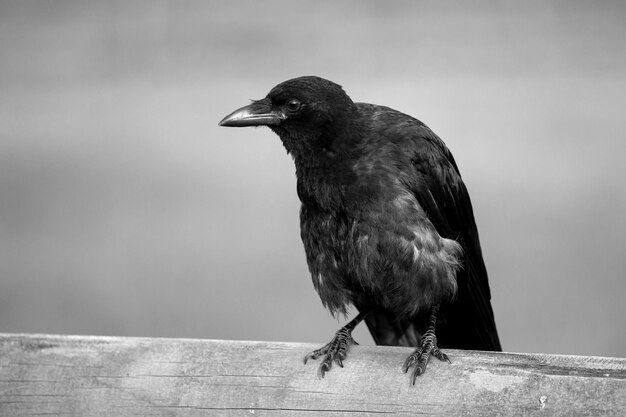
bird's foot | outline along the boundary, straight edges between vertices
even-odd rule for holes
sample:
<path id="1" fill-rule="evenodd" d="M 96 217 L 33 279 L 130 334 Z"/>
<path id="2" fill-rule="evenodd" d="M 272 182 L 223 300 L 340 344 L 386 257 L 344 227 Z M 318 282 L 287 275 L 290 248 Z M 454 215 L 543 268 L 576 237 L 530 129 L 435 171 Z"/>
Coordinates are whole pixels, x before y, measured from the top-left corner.
<path id="1" fill-rule="evenodd" d="M 323 356 L 323 359 L 319 367 L 319 374 L 321 378 L 332 368 L 332 363 L 335 362 L 341 367 L 343 367 L 343 360 L 346 360 L 348 348 L 353 345 L 359 345 L 352 337 L 351 334 L 352 329 L 345 326 L 339 330 L 328 344 L 321 348 L 313 351 L 306 355 L 304 359 L 305 365 L 309 359 L 316 359 Z"/>
<path id="2" fill-rule="evenodd" d="M 412 384 L 414 385 L 417 377 L 424 373 L 428 362 L 431 355 L 442 361 L 446 361 L 451 363 L 447 355 L 440 350 L 437 346 L 436 337 L 434 333 L 429 330 L 423 336 L 419 347 L 411 354 L 406 358 L 403 368 L 406 374 L 411 366 L 415 365 L 415 368 L 412 374 Z"/>
<path id="3" fill-rule="evenodd" d="M 403 367 L 404 373 L 407 373 L 410 368 L 415 365 L 412 375 L 412 384 L 414 385 L 417 377 L 424 373 L 431 355 L 442 361 L 446 361 L 451 363 L 448 357 L 445 353 L 441 352 L 437 345 L 437 339 L 435 333 L 436 316 L 438 311 L 438 307 L 432 307 L 429 327 L 422 337 L 419 347 L 411 354 L 406 359 Z"/>

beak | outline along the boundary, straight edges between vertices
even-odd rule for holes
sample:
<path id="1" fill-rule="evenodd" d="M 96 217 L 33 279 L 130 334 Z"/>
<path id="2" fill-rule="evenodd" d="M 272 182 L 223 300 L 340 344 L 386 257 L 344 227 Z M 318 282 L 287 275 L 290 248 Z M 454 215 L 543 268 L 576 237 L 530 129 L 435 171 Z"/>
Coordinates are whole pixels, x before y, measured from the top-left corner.
<path id="1" fill-rule="evenodd" d="M 286 117 L 282 111 L 272 110 L 270 102 L 266 99 L 255 101 L 249 105 L 240 108 L 225 117 L 219 122 L 219 126 L 234 127 L 238 127 L 272 125 L 279 125 Z"/>

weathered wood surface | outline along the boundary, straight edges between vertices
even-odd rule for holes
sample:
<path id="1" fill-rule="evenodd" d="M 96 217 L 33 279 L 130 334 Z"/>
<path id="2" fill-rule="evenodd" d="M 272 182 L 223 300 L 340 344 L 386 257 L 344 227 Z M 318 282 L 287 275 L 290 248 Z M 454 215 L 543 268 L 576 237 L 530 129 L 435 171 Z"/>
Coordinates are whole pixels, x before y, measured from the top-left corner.
<path id="1" fill-rule="evenodd" d="M 626 415 L 626 359 L 535 354 L 491 353 L 447 350 L 453 364 L 431 361 L 426 373 L 411 387 L 408 375 L 401 372 L 401 365 L 411 349 L 394 347 L 354 346 L 343 368 L 334 367 L 323 380 L 318 377 L 316 362 L 303 365 L 302 357 L 317 346 L 309 344 L 202 340 L 0 334 L 0 416 L 54 415 L 58 416 L 287 416 L 462 415 L 516 415 Z"/>

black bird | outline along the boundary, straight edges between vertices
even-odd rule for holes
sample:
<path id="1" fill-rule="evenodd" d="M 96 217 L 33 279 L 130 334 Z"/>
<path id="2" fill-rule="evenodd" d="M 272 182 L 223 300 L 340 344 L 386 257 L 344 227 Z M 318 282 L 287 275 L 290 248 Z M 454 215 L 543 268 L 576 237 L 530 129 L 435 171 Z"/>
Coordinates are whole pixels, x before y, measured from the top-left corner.
<path id="1" fill-rule="evenodd" d="M 364 103 L 354 103 L 339 85 L 316 76 L 305 76 L 286 81 L 273 88 L 266 97 L 231 113 L 220 122 L 221 127 L 267 126 L 278 135 L 295 162 L 298 194 L 301 201 L 301 235 L 313 284 L 323 303 L 333 314 L 345 313 L 351 304 L 360 313 L 337 333 L 329 344 L 306 355 L 305 360 L 323 357 L 319 370 L 322 378 L 335 361 L 341 367 L 350 345 L 356 344 L 350 333 L 364 319 L 377 344 L 418 347 L 404 362 L 404 373 L 414 365 L 412 383 L 424 371 L 431 355 L 441 360 L 449 360 L 439 347 L 501 351 L 491 304 L 489 285 L 470 199 L 452 154 L 441 139 L 421 121 L 388 107 Z"/>

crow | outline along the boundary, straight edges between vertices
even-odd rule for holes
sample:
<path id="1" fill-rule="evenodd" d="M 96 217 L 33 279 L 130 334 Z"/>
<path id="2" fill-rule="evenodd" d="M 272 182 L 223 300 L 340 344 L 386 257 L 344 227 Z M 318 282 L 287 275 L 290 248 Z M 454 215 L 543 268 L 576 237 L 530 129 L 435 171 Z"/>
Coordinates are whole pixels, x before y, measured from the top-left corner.
<path id="1" fill-rule="evenodd" d="M 342 367 L 350 346 L 357 344 L 350 334 L 363 319 L 377 344 L 416 347 L 403 364 L 404 373 L 413 367 L 411 383 L 425 371 L 430 356 L 450 362 L 440 348 L 501 351 L 492 308 L 489 284 L 469 195 L 453 156 L 442 140 L 421 121 L 385 106 L 355 102 L 334 82 L 315 76 L 303 76 L 279 83 L 264 98 L 234 111 L 220 121 L 219 125 L 228 127 L 267 126 L 277 134 L 295 163 L 298 195 L 301 202 L 300 219 L 301 235 L 313 284 L 323 304 L 334 315 L 346 315 L 350 305 L 358 310 L 358 315 L 338 331 L 328 344 L 306 355 L 305 360 L 323 358 L 318 370 L 322 378 L 334 363 Z"/>

